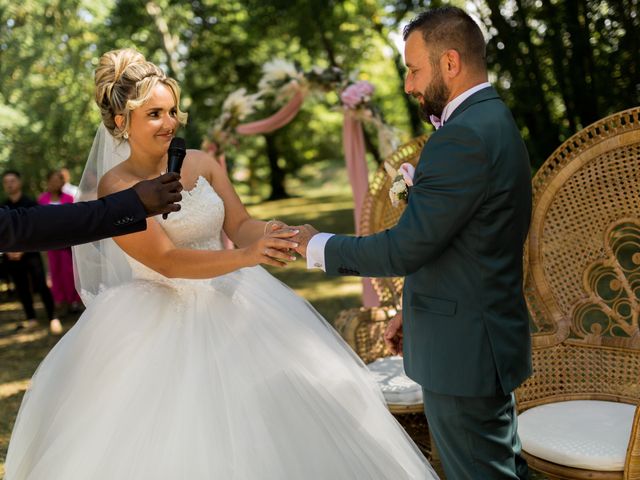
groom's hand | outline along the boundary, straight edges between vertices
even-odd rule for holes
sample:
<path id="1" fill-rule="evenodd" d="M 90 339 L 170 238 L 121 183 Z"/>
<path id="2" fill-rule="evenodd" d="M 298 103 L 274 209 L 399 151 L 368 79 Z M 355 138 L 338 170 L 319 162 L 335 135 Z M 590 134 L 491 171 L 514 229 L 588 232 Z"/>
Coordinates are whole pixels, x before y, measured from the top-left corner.
<path id="1" fill-rule="evenodd" d="M 383 336 L 385 343 L 394 355 L 403 355 L 403 338 L 402 325 L 403 321 L 402 312 L 400 311 L 390 320 Z"/>
<path id="2" fill-rule="evenodd" d="M 299 244 L 296 250 L 300 255 L 306 258 L 307 248 L 309 242 L 312 237 L 319 233 L 315 228 L 308 224 L 303 225 L 295 227 L 300 233 L 291 239 Z"/>

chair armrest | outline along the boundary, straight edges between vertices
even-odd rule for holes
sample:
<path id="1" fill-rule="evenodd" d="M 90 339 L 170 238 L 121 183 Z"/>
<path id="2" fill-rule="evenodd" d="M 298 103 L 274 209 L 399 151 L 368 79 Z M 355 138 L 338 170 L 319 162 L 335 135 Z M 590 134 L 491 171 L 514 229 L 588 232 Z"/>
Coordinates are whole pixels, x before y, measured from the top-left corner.
<path id="1" fill-rule="evenodd" d="M 342 337 L 353 349 L 363 361 L 365 363 L 369 363 L 379 358 L 392 355 L 391 351 L 386 347 L 383 338 L 383 334 L 386 328 L 388 322 L 398 311 L 393 307 L 375 307 L 369 308 L 361 307 L 341 311 L 333 324 Z"/>

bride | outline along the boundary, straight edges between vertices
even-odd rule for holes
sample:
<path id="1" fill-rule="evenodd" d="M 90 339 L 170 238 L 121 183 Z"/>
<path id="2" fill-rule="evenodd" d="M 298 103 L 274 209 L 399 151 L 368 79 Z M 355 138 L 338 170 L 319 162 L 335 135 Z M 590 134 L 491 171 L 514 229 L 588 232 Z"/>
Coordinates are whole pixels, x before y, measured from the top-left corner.
<path id="1" fill-rule="evenodd" d="M 79 248 L 74 252 L 86 311 L 40 365 L 19 411 L 6 458 L 6 480 L 285 479 L 432 479 L 437 475 L 391 415 L 363 364 L 312 307 L 257 264 L 283 265 L 290 257 L 292 228 L 271 229 L 264 223 L 250 218 L 222 168 L 202 152 L 189 149 L 182 170 L 183 195 L 182 209 L 166 218 L 149 219 L 146 231 Z M 95 73 L 96 99 L 103 118 L 81 186 L 86 192 L 98 177 L 98 196 L 128 188 L 141 179 L 154 178 L 165 169 L 168 145 L 186 115 L 179 110 L 179 86 L 134 49 L 123 49 L 104 54 Z M 239 248 L 223 251 L 219 239 L 223 229 Z M 122 159 L 121 146 L 129 146 Z"/>

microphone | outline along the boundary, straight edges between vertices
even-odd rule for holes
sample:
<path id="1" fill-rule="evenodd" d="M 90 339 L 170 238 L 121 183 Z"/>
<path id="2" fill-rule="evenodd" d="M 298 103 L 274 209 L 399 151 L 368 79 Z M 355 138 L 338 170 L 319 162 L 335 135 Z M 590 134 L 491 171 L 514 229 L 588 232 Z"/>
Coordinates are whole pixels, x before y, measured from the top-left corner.
<path id="1" fill-rule="evenodd" d="M 171 142 L 168 151 L 168 164 L 167 173 L 180 173 L 183 161 L 186 155 L 186 144 L 184 139 L 179 137 L 174 137 Z M 163 213 L 163 219 L 167 219 L 168 213 Z"/>

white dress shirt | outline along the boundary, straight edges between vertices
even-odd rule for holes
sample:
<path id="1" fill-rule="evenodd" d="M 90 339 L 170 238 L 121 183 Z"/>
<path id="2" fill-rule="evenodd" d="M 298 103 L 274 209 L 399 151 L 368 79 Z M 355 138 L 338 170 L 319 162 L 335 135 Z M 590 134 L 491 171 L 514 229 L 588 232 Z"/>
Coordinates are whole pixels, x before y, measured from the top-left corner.
<path id="1" fill-rule="evenodd" d="M 324 253 L 326 244 L 334 234 L 330 233 L 318 233 L 311 238 L 307 247 L 307 269 L 317 268 L 326 271 L 325 264 L 325 257 Z M 468 97 L 481 90 L 491 86 L 490 82 L 484 82 L 467 90 L 456 97 L 448 103 L 443 109 L 440 120 L 443 125 L 449 119 L 451 115 Z"/>

